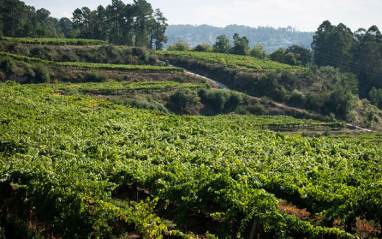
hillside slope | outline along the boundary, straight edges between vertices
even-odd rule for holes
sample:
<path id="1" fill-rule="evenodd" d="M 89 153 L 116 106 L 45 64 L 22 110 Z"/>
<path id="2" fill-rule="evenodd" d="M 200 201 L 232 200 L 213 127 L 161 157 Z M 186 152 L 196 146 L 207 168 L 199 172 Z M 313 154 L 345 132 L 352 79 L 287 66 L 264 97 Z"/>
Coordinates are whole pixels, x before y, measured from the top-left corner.
<path id="1" fill-rule="evenodd" d="M 20 85 L 13 83 L 1 83 L 0 88 L 0 168 L 0 234 L 21 238 L 26 233 L 42 238 L 86 238 L 90 237 L 119 238 L 137 234 L 154 238 L 206 238 L 242 238 L 249 234 L 254 222 L 260 226 L 253 230 L 264 237 L 283 237 L 300 238 L 304 236 L 331 238 L 375 237 L 378 233 L 381 211 L 381 165 L 382 153 L 379 145 L 354 139 L 307 138 L 257 130 L 254 125 L 260 121 L 267 122 L 270 118 L 247 116 L 191 117 L 170 115 L 152 111 L 138 110 L 113 104 L 101 98 L 77 95 L 61 95 L 51 89 L 49 85 Z M 368 226 L 369 230 L 363 229 L 362 225 Z"/>

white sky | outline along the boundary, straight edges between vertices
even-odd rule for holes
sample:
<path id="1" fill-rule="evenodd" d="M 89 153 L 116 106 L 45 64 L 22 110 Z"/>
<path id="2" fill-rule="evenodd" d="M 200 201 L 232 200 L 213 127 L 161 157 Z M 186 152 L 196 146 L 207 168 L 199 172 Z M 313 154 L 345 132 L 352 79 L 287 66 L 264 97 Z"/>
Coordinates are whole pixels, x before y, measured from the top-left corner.
<path id="1" fill-rule="evenodd" d="M 164 14 L 167 19 L 169 24 L 187 24 L 198 25 L 205 24 L 222 27 L 233 24 L 243 25 L 255 27 L 260 26 L 286 27 L 291 26 L 301 31 L 315 31 L 324 20 L 329 20 L 332 24 L 336 25 L 341 22 L 355 31 L 360 27 L 367 28 L 373 25 L 377 25 L 382 31 L 382 0 L 230 0 L 146 0 L 152 4 L 153 9 L 159 8 Z M 111 0 L 67 0 L 63 1 L 51 0 L 24 0 L 25 4 L 37 7 L 35 9 L 44 8 L 50 11 L 52 16 L 57 18 L 66 17 L 71 18 L 73 10 L 86 6 L 93 10 L 99 5 L 107 6 L 111 4 Z M 132 3 L 132 0 L 121 0 L 125 3 Z"/>

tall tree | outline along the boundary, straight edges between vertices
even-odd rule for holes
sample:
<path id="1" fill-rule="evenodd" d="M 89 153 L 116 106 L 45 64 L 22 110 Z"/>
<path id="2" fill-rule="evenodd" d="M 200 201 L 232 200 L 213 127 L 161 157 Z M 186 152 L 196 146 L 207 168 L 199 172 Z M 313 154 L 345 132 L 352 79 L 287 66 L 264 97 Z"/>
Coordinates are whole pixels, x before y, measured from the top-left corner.
<path id="1" fill-rule="evenodd" d="M 118 0 L 112 0 L 112 4 L 107 6 L 106 9 L 107 19 L 109 27 L 109 41 L 116 44 L 123 44 L 123 32 L 124 14 L 126 6 L 122 1 Z"/>
<path id="2" fill-rule="evenodd" d="M 104 40 L 106 40 L 106 31 L 107 33 L 106 24 L 107 17 L 106 14 L 106 9 L 101 5 L 100 4 L 97 8 L 97 9 L 95 12 L 95 17 L 94 22 L 95 20 L 93 31 L 94 38 Z"/>
<path id="3" fill-rule="evenodd" d="M 270 54 L 270 58 L 272 61 L 276 61 L 282 63 L 286 63 L 285 54 L 285 49 L 280 47 L 280 48 L 275 51 L 274 52 Z"/>
<path id="4" fill-rule="evenodd" d="M 82 11 L 83 23 L 83 30 L 80 36 L 82 38 L 93 38 L 92 34 L 93 22 L 94 22 L 93 17 L 92 11 L 87 7 L 84 7 L 80 10 Z"/>
<path id="5" fill-rule="evenodd" d="M 249 43 L 248 39 L 244 36 L 245 37 L 240 37 L 239 34 L 235 33 L 233 37 L 234 42 L 234 46 L 231 48 L 229 52 L 232 54 L 241 55 L 248 55 L 249 49 Z"/>
<path id="6" fill-rule="evenodd" d="M 37 32 L 37 35 L 40 37 L 47 36 L 45 35 L 49 34 L 48 29 L 48 19 L 50 15 L 50 12 L 46 9 L 42 8 L 36 11 L 36 16 L 38 23 L 40 26 Z"/>
<path id="7" fill-rule="evenodd" d="M 266 53 L 264 49 L 263 50 L 263 46 L 259 45 L 255 45 L 251 51 L 250 50 L 250 55 L 257 58 L 261 59 L 265 59 L 266 55 Z"/>
<path id="8" fill-rule="evenodd" d="M 350 53 L 355 44 L 355 40 L 351 31 L 348 27 L 341 23 L 337 26 L 333 26 L 329 21 L 325 21 L 319 26 L 318 30 L 313 38 L 312 48 L 314 52 L 314 59 L 316 64 L 320 66 L 324 66 L 328 65 L 340 68 L 344 70 L 350 70 L 351 66 L 352 59 L 352 55 Z"/>
<path id="9" fill-rule="evenodd" d="M 151 34 L 150 48 L 152 48 L 154 38 L 155 40 L 155 46 L 156 50 L 162 50 L 163 48 L 163 43 L 167 43 L 167 38 L 165 34 L 167 26 L 168 26 L 167 21 L 160 9 L 156 9 L 154 15 L 154 25 L 153 30 Z"/>
<path id="10" fill-rule="evenodd" d="M 149 35 L 150 29 L 152 25 L 152 18 L 153 10 L 151 4 L 149 3 L 145 0 L 134 0 L 133 7 L 134 7 L 135 17 L 134 25 L 135 35 L 135 46 L 145 47 L 149 47 L 150 42 Z"/>
<path id="11" fill-rule="evenodd" d="M 213 45 L 213 50 L 214 52 L 223 53 L 228 53 L 231 47 L 230 44 L 229 39 L 224 35 L 220 35 L 216 38 L 216 41 Z"/>
<path id="12" fill-rule="evenodd" d="M 25 23 L 26 19 L 25 16 L 27 11 L 26 7 L 24 3 L 18 0 L 0 0 L 1 6 L 2 6 L 1 11 L 2 20 L 3 24 L 3 32 L 5 36 L 14 37 L 19 37 L 23 36 L 23 27 Z"/>
<path id="13" fill-rule="evenodd" d="M 61 30 L 66 38 L 67 37 L 68 37 L 69 32 L 72 30 L 73 26 L 72 25 L 72 21 L 68 18 L 64 17 L 59 20 L 59 23 Z"/>
<path id="14" fill-rule="evenodd" d="M 360 81 L 360 90 L 362 96 L 368 96 L 368 92 L 374 87 L 378 88 L 382 88 L 382 84 L 381 80 L 382 74 L 382 35 L 377 26 L 371 26 L 367 31 L 364 29 L 359 29 L 355 34 L 359 42 L 357 46 L 354 51 L 355 70 L 353 68 L 353 72 L 357 73 L 358 77 Z"/>
<path id="15" fill-rule="evenodd" d="M 286 60 L 285 58 L 287 64 L 296 65 L 307 66 L 311 64 L 313 59 L 313 55 L 311 51 L 310 50 L 300 46 L 294 45 L 292 45 L 285 50 L 286 58 Z M 292 56 L 292 61 L 287 59 L 289 58 L 287 57 L 288 53 L 291 58 Z M 293 64 L 290 63 L 295 63 Z"/>
<path id="16" fill-rule="evenodd" d="M 23 31 L 24 34 L 22 35 L 29 37 L 35 37 L 39 36 L 37 34 L 39 30 L 41 27 L 37 17 L 36 10 L 33 6 L 26 6 L 27 10 L 26 14 L 26 18 L 29 20 L 25 22 L 25 23 Z"/>
<path id="17" fill-rule="evenodd" d="M 72 14 L 73 16 L 72 15 L 73 28 L 78 30 L 82 30 L 83 26 L 83 21 L 84 21 L 81 9 L 77 8 L 76 8 Z"/>

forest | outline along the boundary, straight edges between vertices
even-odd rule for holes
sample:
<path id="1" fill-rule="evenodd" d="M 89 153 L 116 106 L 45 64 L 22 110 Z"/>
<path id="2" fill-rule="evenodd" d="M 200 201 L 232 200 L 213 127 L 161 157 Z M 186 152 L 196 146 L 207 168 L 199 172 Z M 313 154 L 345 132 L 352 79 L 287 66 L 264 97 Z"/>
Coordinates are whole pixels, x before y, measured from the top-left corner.
<path id="1" fill-rule="evenodd" d="M 145 0 L 134 0 L 133 4 L 126 4 L 119 0 L 113 0 L 111 4 L 105 7 L 101 5 L 95 10 L 92 10 L 87 7 L 78 8 L 73 11 L 73 17 L 57 19 L 50 16 L 50 12 L 46 9 L 42 8 L 37 10 L 32 6 L 27 6 L 24 2 L 17 0 L 1 0 L 0 13 L 0 34 L 9 37 L 42 37 L 55 38 L 59 37 L 92 39 L 105 40 L 114 44 L 122 44 L 132 46 L 146 47 L 150 49 L 154 48 L 158 50 L 163 48 L 163 43 L 167 42 L 165 35 L 167 20 L 159 9 L 153 10 L 152 5 Z"/>

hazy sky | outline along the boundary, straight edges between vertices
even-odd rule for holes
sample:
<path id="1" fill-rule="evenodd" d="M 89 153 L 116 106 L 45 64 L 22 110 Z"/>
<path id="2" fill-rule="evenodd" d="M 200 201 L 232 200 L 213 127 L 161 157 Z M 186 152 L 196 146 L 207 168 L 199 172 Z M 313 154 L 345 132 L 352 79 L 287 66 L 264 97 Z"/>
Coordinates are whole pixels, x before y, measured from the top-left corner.
<path id="1" fill-rule="evenodd" d="M 148 0 L 152 5 L 153 9 L 159 8 L 164 14 L 167 19 L 169 24 L 189 24 L 198 25 L 205 24 L 222 27 L 232 24 L 244 25 L 253 27 L 262 26 L 284 27 L 291 26 L 302 31 L 315 31 L 320 24 L 325 20 L 329 20 L 331 23 L 336 25 L 341 22 L 350 27 L 353 32 L 361 27 L 368 28 L 373 25 L 377 25 L 382 31 L 382 0 L 230 0 Z M 65 17 L 72 17 L 72 13 L 74 9 L 86 6 L 93 10 L 99 5 L 107 6 L 111 4 L 111 0 L 66 0 L 62 1 L 50 0 L 23 0 L 26 4 L 36 7 L 36 9 L 45 8 L 51 12 L 51 16 L 58 18 Z M 132 0 L 123 0 L 124 3 L 132 3 Z"/>

